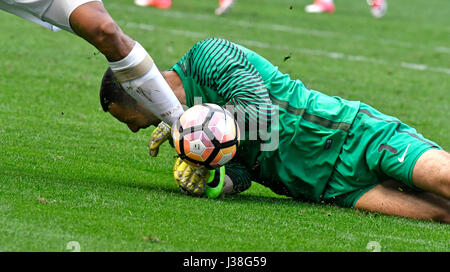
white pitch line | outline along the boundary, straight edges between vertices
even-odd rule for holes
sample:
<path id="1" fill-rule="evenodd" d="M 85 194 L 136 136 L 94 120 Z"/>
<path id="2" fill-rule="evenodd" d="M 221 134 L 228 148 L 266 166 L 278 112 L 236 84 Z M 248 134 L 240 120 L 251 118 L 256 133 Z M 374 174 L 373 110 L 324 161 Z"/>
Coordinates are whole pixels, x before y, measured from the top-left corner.
<path id="1" fill-rule="evenodd" d="M 436 47 L 435 50 L 436 51 L 438 52 L 450 54 L 450 49 L 449 47 L 439 46 L 440 47 Z"/>
<path id="2" fill-rule="evenodd" d="M 424 246 L 431 245 L 435 248 L 445 249 L 444 250 L 448 249 L 448 242 L 443 240 L 443 243 L 436 243 L 436 241 L 429 242 L 431 241 L 425 239 L 405 237 L 393 236 L 392 235 L 378 234 L 371 233 L 358 231 L 353 230 L 351 234 L 359 237 L 364 236 L 369 237 L 375 240 L 380 241 L 387 241 L 385 240 L 394 241 L 398 241 L 405 242 L 411 244 L 419 244 Z M 334 226 L 328 226 L 330 231 L 336 232 L 344 236 L 348 235 L 344 231 L 336 230 Z M 310 225 L 316 226 L 319 229 L 324 229 L 325 225 L 321 223 L 314 222 L 310 222 Z M 353 241 L 352 237 L 349 238 Z"/>
<path id="3" fill-rule="evenodd" d="M 366 36 L 335 31 L 328 31 L 308 28 L 308 29 L 286 25 L 266 23 L 259 23 L 255 24 L 254 22 L 243 20 L 229 20 L 212 15 L 196 13 L 187 13 L 179 11 L 168 10 L 163 12 L 158 13 L 158 15 L 172 18 L 173 19 L 185 19 L 201 21 L 210 21 L 216 23 L 220 23 L 220 20 L 226 21 L 226 24 L 238 27 L 253 28 L 282 32 L 299 35 L 307 35 L 321 37 L 335 37 L 339 36 L 359 40 L 369 40 Z M 421 46 L 416 43 L 407 42 L 383 38 L 379 38 L 375 41 L 388 46 L 392 45 L 407 48 L 417 48 Z M 126 9 L 133 13 L 142 11 L 142 8 L 134 6 L 118 4 L 119 3 L 109 3 L 108 6 L 122 9 Z M 435 46 L 432 50 L 437 51 L 435 52 L 450 54 L 450 48 L 443 46 Z M 373 41 L 372 36 L 369 41 Z M 423 48 L 428 50 L 428 48 Z"/>
<path id="4" fill-rule="evenodd" d="M 434 67 L 423 64 L 419 64 L 404 62 L 394 63 L 381 59 L 355 55 L 348 55 L 343 53 L 297 47 L 291 47 L 283 45 L 266 43 L 258 41 L 237 39 L 237 42 L 247 46 L 249 46 L 267 49 L 273 49 L 285 52 L 288 51 L 295 51 L 303 54 L 321 56 L 333 59 L 340 59 L 348 61 L 353 61 L 377 64 L 385 65 L 389 64 L 412 70 L 423 71 L 428 71 L 430 72 L 450 74 L 450 68 Z M 127 27 L 150 31 L 154 31 L 158 29 L 164 30 L 165 32 L 173 34 L 173 35 L 200 38 L 200 39 L 209 37 L 208 33 L 188 31 L 179 29 L 158 27 L 154 25 L 129 22 L 121 23 Z"/>

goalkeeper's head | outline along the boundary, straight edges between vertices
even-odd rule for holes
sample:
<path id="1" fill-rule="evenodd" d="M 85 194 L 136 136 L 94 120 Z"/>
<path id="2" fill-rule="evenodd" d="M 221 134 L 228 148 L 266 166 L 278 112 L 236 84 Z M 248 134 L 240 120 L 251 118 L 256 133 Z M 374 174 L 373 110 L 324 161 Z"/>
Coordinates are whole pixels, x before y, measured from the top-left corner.
<path id="1" fill-rule="evenodd" d="M 161 121 L 149 111 L 145 108 L 126 92 L 121 85 L 117 82 L 111 69 L 109 67 L 103 75 L 100 90 L 100 101 L 102 108 L 105 112 L 108 112 L 118 120 L 126 124 L 132 132 L 136 132 L 142 129 L 149 127 L 151 125 L 156 125 Z"/>

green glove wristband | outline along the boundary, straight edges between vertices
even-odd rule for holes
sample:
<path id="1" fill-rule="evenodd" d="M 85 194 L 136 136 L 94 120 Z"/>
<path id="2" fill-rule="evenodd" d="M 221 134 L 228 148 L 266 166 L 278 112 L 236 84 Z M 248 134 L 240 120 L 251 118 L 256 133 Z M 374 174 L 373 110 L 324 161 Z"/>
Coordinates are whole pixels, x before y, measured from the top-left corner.
<path id="1" fill-rule="evenodd" d="M 211 170 L 210 172 L 210 176 L 207 182 L 205 193 L 208 198 L 218 198 L 222 193 L 225 182 L 225 166 L 221 166 L 218 170 Z"/>

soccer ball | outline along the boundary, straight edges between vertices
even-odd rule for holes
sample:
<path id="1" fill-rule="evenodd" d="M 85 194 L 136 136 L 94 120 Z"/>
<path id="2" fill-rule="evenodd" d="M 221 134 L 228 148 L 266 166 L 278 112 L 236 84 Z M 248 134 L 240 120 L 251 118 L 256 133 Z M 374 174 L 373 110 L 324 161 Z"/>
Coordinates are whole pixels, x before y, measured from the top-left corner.
<path id="1" fill-rule="evenodd" d="M 203 103 L 205 104 L 196 105 L 190 108 L 182 114 L 180 118 L 173 124 L 172 135 L 176 151 L 181 158 L 187 163 L 194 166 L 199 167 L 203 166 L 209 169 L 213 169 L 224 165 L 232 159 L 236 152 L 240 138 L 238 126 L 230 112 L 215 104 Z"/>

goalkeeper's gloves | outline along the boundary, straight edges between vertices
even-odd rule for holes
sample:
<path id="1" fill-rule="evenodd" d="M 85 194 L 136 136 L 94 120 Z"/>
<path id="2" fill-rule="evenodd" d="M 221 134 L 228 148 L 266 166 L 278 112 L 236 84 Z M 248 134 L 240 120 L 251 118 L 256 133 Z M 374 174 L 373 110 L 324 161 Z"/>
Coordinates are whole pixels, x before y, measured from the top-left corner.
<path id="1" fill-rule="evenodd" d="M 190 165 L 185 162 L 180 158 L 178 158 L 175 163 L 173 170 L 174 177 L 179 187 L 182 192 L 189 195 L 200 196 L 204 195 L 205 191 L 206 183 L 208 181 L 210 173 L 206 168 L 198 168 Z"/>
<path id="2" fill-rule="evenodd" d="M 222 194 L 225 183 L 225 166 L 212 170 L 208 170 L 202 167 L 201 168 L 192 166 L 183 161 L 180 157 L 176 161 L 173 169 L 174 177 L 181 191 L 186 194 L 191 195 L 197 196 L 201 196 L 205 194 L 209 198 L 218 198 Z"/>
<path id="3" fill-rule="evenodd" d="M 148 146 L 149 148 L 149 153 L 151 157 L 156 157 L 159 151 L 159 147 L 167 140 L 172 141 L 171 132 L 171 127 L 167 124 L 164 122 L 160 122 L 156 128 L 155 128 L 151 134 Z"/>
<path id="4" fill-rule="evenodd" d="M 212 170 L 210 170 L 210 173 L 208 181 L 206 182 L 206 186 L 205 193 L 208 198 L 217 198 L 222 195 L 224 184 L 225 186 L 225 166 L 220 166 L 222 167 Z"/>

